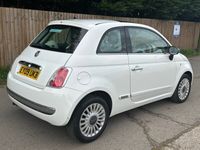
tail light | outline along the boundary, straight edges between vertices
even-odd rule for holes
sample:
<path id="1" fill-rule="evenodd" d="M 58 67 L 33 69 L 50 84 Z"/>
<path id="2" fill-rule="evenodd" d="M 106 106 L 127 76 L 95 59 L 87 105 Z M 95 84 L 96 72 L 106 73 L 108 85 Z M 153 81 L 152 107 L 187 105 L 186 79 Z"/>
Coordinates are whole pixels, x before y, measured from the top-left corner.
<path id="1" fill-rule="evenodd" d="M 65 67 L 61 67 L 63 68 L 58 69 L 54 74 L 50 80 L 48 84 L 48 86 L 55 88 L 59 88 L 63 87 L 66 80 L 69 75 L 70 71 L 70 69 Z"/>

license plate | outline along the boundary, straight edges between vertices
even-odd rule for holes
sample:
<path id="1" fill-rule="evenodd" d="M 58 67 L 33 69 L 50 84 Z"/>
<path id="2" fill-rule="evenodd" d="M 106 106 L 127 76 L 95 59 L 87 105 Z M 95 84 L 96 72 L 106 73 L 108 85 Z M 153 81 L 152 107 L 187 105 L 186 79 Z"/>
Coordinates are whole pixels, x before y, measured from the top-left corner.
<path id="1" fill-rule="evenodd" d="M 38 69 L 32 68 L 25 66 L 21 66 L 21 67 L 18 73 L 21 75 L 25 76 L 34 80 L 37 80 L 40 73 L 40 70 Z"/>

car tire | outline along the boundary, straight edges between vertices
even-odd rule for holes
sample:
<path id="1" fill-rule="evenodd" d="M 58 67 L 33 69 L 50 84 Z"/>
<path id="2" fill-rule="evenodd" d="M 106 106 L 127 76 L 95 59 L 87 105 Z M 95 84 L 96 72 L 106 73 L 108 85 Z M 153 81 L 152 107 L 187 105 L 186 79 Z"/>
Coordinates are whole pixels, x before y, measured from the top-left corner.
<path id="1" fill-rule="evenodd" d="M 191 87 L 191 77 L 189 75 L 185 74 L 181 77 L 181 78 L 172 97 L 170 99 L 172 102 L 177 103 L 182 103 L 186 101 L 190 93 Z"/>
<path id="2" fill-rule="evenodd" d="M 87 143 L 91 142 L 95 140 L 102 134 L 106 127 L 109 118 L 110 110 L 107 103 L 106 103 L 105 99 L 99 96 L 95 95 L 90 95 L 83 99 L 83 101 L 79 104 L 75 110 L 71 120 L 68 127 L 68 131 L 70 132 L 71 136 L 75 136 L 80 142 Z"/>

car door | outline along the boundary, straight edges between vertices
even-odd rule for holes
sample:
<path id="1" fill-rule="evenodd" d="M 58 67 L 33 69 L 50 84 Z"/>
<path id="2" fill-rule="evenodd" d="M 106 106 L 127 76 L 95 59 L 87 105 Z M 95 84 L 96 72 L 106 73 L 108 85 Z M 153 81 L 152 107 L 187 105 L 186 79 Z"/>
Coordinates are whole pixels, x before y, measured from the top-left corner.
<path id="1" fill-rule="evenodd" d="M 126 27 L 126 31 L 129 54 L 128 56 L 129 60 L 129 65 L 131 80 L 131 96 L 133 101 L 137 103 L 163 98 L 169 96 L 170 92 L 171 92 L 176 75 L 176 65 L 174 65 L 174 62 L 169 60 L 169 54 L 166 53 L 169 47 L 169 43 L 162 38 L 159 34 L 152 30 L 140 27 Z"/>

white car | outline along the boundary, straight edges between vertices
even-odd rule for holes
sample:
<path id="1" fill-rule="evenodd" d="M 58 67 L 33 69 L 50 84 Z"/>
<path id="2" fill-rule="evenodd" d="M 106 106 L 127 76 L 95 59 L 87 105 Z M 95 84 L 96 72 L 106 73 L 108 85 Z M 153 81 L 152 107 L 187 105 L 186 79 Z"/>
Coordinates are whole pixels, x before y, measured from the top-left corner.
<path id="1" fill-rule="evenodd" d="M 90 142 L 98 138 L 104 130 L 110 117 L 125 111 L 166 98 L 170 98 L 173 102 L 180 103 L 184 102 L 188 97 L 190 92 L 193 75 L 192 67 L 186 57 L 179 53 L 179 49 L 173 47 L 167 39 L 156 30 L 146 25 L 105 20 L 78 20 L 60 20 L 51 22 L 31 43 L 16 59 L 8 75 L 7 86 L 8 94 L 12 102 L 31 114 L 56 126 L 63 126 L 67 125 L 78 139 L 83 142 Z"/>

